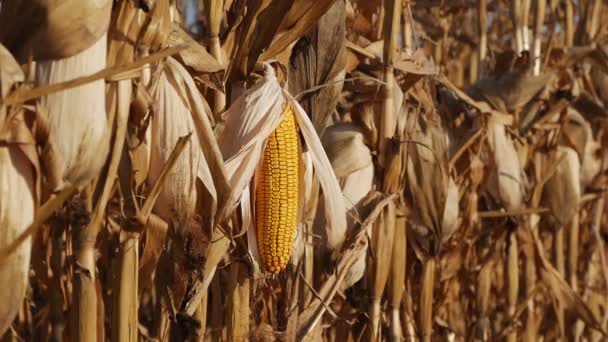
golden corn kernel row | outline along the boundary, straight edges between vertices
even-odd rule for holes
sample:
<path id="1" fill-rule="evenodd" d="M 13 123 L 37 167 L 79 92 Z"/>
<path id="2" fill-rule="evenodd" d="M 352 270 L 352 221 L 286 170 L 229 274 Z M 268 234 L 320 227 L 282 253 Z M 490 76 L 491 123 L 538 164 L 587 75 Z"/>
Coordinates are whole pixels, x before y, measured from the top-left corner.
<path id="1" fill-rule="evenodd" d="M 257 179 L 255 211 L 258 246 L 260 257 L 267 271 L 277 273 L 284 269 L 289 261 L 295 237 L 296 231 L 298 201 L 299 161 L 299 139 L 294 114 L 287 105 L 285 117 L 278 127 L 269 137 L 263 155 L 263 162 Z"/>

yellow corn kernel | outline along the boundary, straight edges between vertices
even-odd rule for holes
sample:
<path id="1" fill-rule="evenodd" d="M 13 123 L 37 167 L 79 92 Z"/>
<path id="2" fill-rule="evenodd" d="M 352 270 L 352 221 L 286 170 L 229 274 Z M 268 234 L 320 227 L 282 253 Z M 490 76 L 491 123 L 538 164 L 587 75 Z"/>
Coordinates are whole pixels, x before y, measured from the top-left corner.
<path id="1" fill-rule="evenodd" d="M 260 256 L 266 270 L 273 273 L 278 273 L 286 267 L 289 261 L 295 237 L 297 224 L 300 145 L 295 119 L 291 108 L 287 105 L 285 117 L 278 127 L 269 137 L 263 153 L 263 161 L 257 177 L 255 210 L 258 247 Z"/>

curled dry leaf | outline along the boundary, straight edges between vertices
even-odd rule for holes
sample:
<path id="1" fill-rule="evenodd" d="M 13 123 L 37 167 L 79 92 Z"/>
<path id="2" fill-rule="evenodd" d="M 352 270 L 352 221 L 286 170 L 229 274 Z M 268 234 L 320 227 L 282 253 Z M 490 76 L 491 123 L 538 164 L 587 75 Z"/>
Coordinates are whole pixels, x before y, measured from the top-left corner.
<path id="1" fill-rule="evenodd" d="M 4 1 L 0 10 L 0 20 L 3 24 L 0 28 L 0 40 L 19 57 L 25 59 L 31 55 L 36 60 L 59 59 L 73 56 L 94 45 L 107 32 L 110 21 L 110 16 L 113 0 L 42 0 L 28 1 L 16 0 L 14 1 Z"/>
<path id="2" fill-rule="evenodd" d="M 158 111 L 154 114 L 151 122 L 152 138 L 151 154 L 148 181 L 151 185 L 156 180 L 179 138 L 196 131 L 196 123 L 192 116 L 198 116 L 200 120 L 209 121 L 209 111 L 204 105 L 205 101 L 197 90 L 191 77 L 180 63 L 169 57 L 163 67 L 154 96 L 158 103 Z M 174 223 L 178 232 L 184 233 L 191 224 L 198 204 L 203 221 L 203 226 L 211 228 L 217 207 L 217 195 L 211 172 L 199 141 L 198 131 L 191 139 L 186 151 L 180 156 L 168 175 L 155 207 L 155 212 L 166 221 Z M 198 186 L 199 181 L 203 187 Z M 189 88 L 190 92 L 183 89 Z M 188 97 L 189 93 L 194 96 Z"/>
<path id="3" fill-rule="evenodd" d="M 543 199 L 556 221 L 559 228 L 569 223 L 572 218 L 577 212 L 579 208 L 581 197 L 580 173 L 581 169 L 580 162 L 576 153 L 573 149 L 568 147 L 558 146 L 556 153 L 554 155 L 554 160 L 561 160 L 558 165 L 555 172 L 548 180 L 543 189 Z"/>
<path id="4" fill-rule="evenodd" d="M 0 250 L 7 248 L 33 222 L 38 199 L 36 192 L 36 169 L 30 155 L 25 153 L 24 147 L 36 148 L 33 136 L 24 125 L 23 109 L 0 107 L 0 190 L 0 227 Z M 3 289 L 0 295 L 3 304 L 0 307 L 0 335 L 4 334 L 13 322 L 22 304 L 28 284 L 32 238 L 28 236 L 0 265 L 0 285 Z M 6 96 L 17 81 L 23 80 L 23 76 L 16 62 L 4 47 L 0 44 L 0 96 Z M 11 134 L 15 129 L 23 129 L 22 134 Z M 16 125 L 15 121 L 22 123 Z"/>
<path id="5" fill-rule="evenodd" d="M 303 109 L 291 96 L 287 91 L 281 88 L 273 70 L 269 65 L 265 63 L 265 76 L 257 84 L 236 100 L 233 104 L 224 114 L 225 126 L 218 135 L 218 143 L 226 161 L 226 170 L 232 190 L 228 203 L 228 207 L 233 209 L 247 194 L 257 168 L 260 162 L 267 139 L 283 119 L 285 106 L 290 106 L 296 120 L 297 126 L 304 139 L 303 143 L 309 151 L 313 167 L 324 194 L 325 206 L 328 210 L 327 220 L 328 224 L 325 231 L 327 246 L 332 250 L 339 249 L 343 243 L 346 226 L 345 210 L 339 185 L 315 130 Z M 255 201 L 249 199 L 250 206 Z M 299 206 L 305 204 L 300 200 Z"/>

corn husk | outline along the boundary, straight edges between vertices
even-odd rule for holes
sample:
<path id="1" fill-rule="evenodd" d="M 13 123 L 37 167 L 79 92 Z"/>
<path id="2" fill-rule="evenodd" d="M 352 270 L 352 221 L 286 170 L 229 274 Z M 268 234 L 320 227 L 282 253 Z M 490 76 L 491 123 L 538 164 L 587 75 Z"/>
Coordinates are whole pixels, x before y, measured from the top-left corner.
<path id="1" fill-rule="evenodd" d="M 583 188 L 591 184 L 591 183 L 601 170 L 601 162 L 598 151 L 602 147 L 594 138 L 590 123 L 578 112 L 574 108 L 569 108 L 566 117 L 566 121 L 564 124 L 562 138 L 564 145 L 572 147 L 578 154 L 581 165 L 581 185 Z"/>
<path id="2" fill-rule="evenodd" d="M 151 185 L 159 176 L 163 166 L 167 161 L 173 149 L 179 138 L 196 131 L 195 122 L 192 116 L 198 116 L 203 120 L 209 121 L 209 111 L 204 100 L 197 91 L 193 92 L 194 96 L 190 98 L 191 102 L 183 96 L 187 93 L 182 88 L 196 89 L 192 79 L 184 68 L 174 58 L 168 58 L 164 66 L 158 82 L 158 87 L 153 95 L 158 101 L 158 112 L 154 113 L 151 123 L 151 151 L 148 181 Z M 179 232 L 189 226 L 195 213 L 198 196 L 202 196 L 197 188 L 197 181 L 201 182 L 210 200 L 198 203 L 204 207 L 202 214 L 206 224 L 212 224 L 217 206 L 217 195 L 209 167 L 199 143 L 199 137 L 195 134 L 184 153 L 179 157 L 169 174 L 154 208 L 155 213 L 168 222 L 173 222 Z"/>
<path id="3" fill-rule="evenodd" d="M 561 160 L 559 163 L 555 172 L 547 182 L 543 191 L 543 199 L 549 209 L 558 226 L 561 227 L 569 223 L 572 218 L 578 211 L 581 198 L 580 175 L 580 162 L 577 154 L 572 148 L 559 146 L 553 160 Z"/>
<path id="4" fill-rule="evenodd" d="M 362 131 L 352 124 L 338 124 L 328 128 L 323 137 L 323 144 L 334 171 L 340 183 L 344 197 L 345 207 L 348 212 L 347 217 L 347 236 L 351 236 L 356 228 L 369 211 L 366 199 L 373 187 L 374 175 L 374 167 L 371 152 L 367 145 Z M 355 262 L 349 269 L 344 279 L 343 289 L 349 288 L 361 279 L 365 273 L 367 250 Z M 370 230 L 370 239 L 372 232 Z"/>
<path id="5" fill-rule="evenodd" d="M 99 80 L 74 88 L 47 95 L 41 98 L 40 104 L 48 110 L 49 120 L 49 138 L 57 153 L 56 164 L 59 168 L 51 173 L 56 177 L 49 177 L 48 182 L 49 190 L 56 191 L 64 187 L 66 183 L 81 188 L 97 175 L 106 160 L 109 148 L 109 123 L 106 113 L 106 101 L 104 81 Z M 36 82 L 41 86 L 60 82 L 91 74 L 101 70 L 106 67 L 106 35 L 104 34 L 95 44 L 74 56 L 59 60 L 39 61 L 36 66 Z"/>
<path id="6" fill-rule="evenodd" d="M 291 96 L 287 91 L 281 88 L 273 70 L 270 65 L 265 64 L 265 76 L 257 84 L 236 100 L 223 116 L 225 126 L 218 136 L 218 143 L 226 161 L 226 170 L 232 190 L 228 204 L 228 208 L 235 208 L 245 195 L 252 193 L 249 189 L 255 172 L 260 160 L 267 137 L 277 128 L 283 117 L 285 105 L 290 105 L 295 115 L 297 124 L 304 139 L 303 143 L 308 147 L 313 167 L 324 194 L 324 203 L 329 213 L 326 218 L 328 222 L 324 238 L 328 248 L 332 250 L 340 249 L 345 237 L 346 221 L 344 205 L 339 185 L 319 139 L 309 119 L 301 107 Z M 247 229 L 249 238 L 256 238 L 254 228 L 252 224 Z M 303 184 L 299 194 L 305 193 L 307 184 Z M 250 198 L 245 204 L 254 204 Z M 299 201 L 299 206 L 303 205 L 305 201 Z"/>
<path id="7" fill-rule="evenodd" d="M 26 58 L 31 55 L 34 59 L 58 59 L 73 56 L 80 53 L 93 45 L 107 32 L 110 21 L 110 14 L 113 2 L 109 0 L 42 0 L 26 1 L 17 0 L 13 1 L 5 1 L 0 12 L 0 20 L 3 24 L 0 28 L 0 41 L 4 42 L 8 48 L 21 58 Z"/>
<path id="8" fill-rule="evenodd" d="M 3 228 L 0 232 L 0 249 L 8 246 L 18 235 L 24 231 L 33 220 L 35 208 L 34 193 L 34 185 L 35 179 L 33 167 L 27 158 L 15 144 L 8 147 L 0 147 L 0 185 L 2 189 L 2 198 L 0 198 L 0 224 Z M 32 241 L 30 236 L 8 258 L 0 267 L 0 285 L 4 288 L 0 297 L 3 304 L 0 308 L 0 334 L 4 333 L 12 323 L 19 310 L 24 297 L 28 282 L 31 246 Z"/>
<path id="9" fill-rule="evenodd" d="M 37 203 L 36 166 L 36 160 L 31 159 L 35 154 L 26 154 L 27 148 L 35 148 L 33 136 L 24 123 L 23 109 L 0 106 L 0 190 L 0 251 L 9 246 L 33 221 Z M 12 323 L 22 304 L 28 284 L 30 257 L 32 242 L 31 237 L 27 237 L 0 265 L 0 285 L 3 289 L 0 293 L 0 335 L 4 334 Z M 23 80 L 24 76 L 19 66 L 4 47 L 0 44 L 0 97 L 4 97 L 10 93 L 14 84 Z"/>
<path id="10" fill-rule="evenodd" d="M 490 177 L 489 191 L 496 200 L 507 210 L 516 210 L 522 207 L 524 199 L 524 186 L 522 174 L 522 169 L 518 155 L 512 140 L 507 134 L 505 126 L 499 123 L 491 123 L 489 129 L 489 141 L 493 152 L 492 156 L 494 167 Z"/>

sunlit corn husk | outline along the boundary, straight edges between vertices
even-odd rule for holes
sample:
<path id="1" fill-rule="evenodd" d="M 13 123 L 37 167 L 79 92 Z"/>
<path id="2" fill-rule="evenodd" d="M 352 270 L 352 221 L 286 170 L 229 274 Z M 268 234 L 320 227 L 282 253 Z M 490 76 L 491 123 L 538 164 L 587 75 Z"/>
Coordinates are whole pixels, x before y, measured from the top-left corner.
<path id="1" fill-rule="evenodd" d="M 339 124 L 327 128 L 322 140 L 329 159 L 341 186 L 344 197 L 345 207 L 348 211 L 347 218 L 347 235 L 352 234 L 353 230 L 361 221 L 363 217 L 367 216 L 364 209 L 365 205 L 364 200 L 372 189 L 374 177 L 374 167 L 370 150 L 366 143 L 362 131 L 352 124 Z M 365 272 L 367 253 L 364 253 L 350 268 L 344 279 L 343 288 L 348 288 L 361 279 Z"/>
<path id="2" fill-rule="evenodd" d="M 16 0 L 14 1 L 4 1 L 0 15 L 0 20 L 3 24 L 0 28 L 0 40 L 6 43 L 7 47 L 21 58 L 26 58 L 30 56 L 37 60 L 55 59 L 73 56 L 92 46 L 108 29 L 113 1 L 107 0 L 42 0 L 26 1 Z"/>
<path id="3" fill-rule="evenodd" d="M 28 226 L 34 220 L 37 192 L 35 167 L 24 152 L 25 146 L 34 146 L 34 141 L 31 135 L 27 137 L 29 141 L 25 141 L 26 136 L 15 131 L 24 128 L 19 125 L 14 125 L 15 120 L 23 122 L 23 118 L 18 118 L 23 113 L 0 105 L 0 251 L 9 246 Z M 2 289 L 0 293 L 0 335 L 4 334 L 12 323 L 22 304 L 28 282 L 30 255 L 32 242 L 31 237 L 26 240 L 0 264 L 0 285 Z M 0 97 L 7 96 L 16 82 L 23 81 L 24 76 L 19 66 L 7 50 L 0 43 Z M 12 141 L 15 137 L 19 139 L 19 144 Z"/>
<path id="4" fill-rule="evenodd" d="M 518 155 L 512 140 L 507 135 L 505 126 L 499 123 L 490 123 L 489 132 L 489 139 L 493 153 L 491 157 L 493 159 L 494 167 L 490 177 L 490 184 L 489 191 L 494 197 L 505 209 L 510 210 L 520 209 L 523 205 L 524 197 L 523 191 L 524 187 L 522 175 L 522 169 Z"/>
<path id="5" fill-rule="evenodd" d="M 197 115 L 203 120 L 208 120 L 208 112 L 205 102 L 196 89 L 194 82 L 182 65 L 172 58 L 168 58 L 163 67 L 156 90 L 152 96 L 158 101 L 158 109 L 151 121 L 151 151 L 148 178 L 149 184 L 153 184 L 160 175 L 162 168 L 169 158 L 179 138 L 193 133 L 190 142 L 169 173 L 154 208 L 155 212 L 166 221 L 174 223 L 178 233 L 189 227 L 194 216 L 197 205 L 197 199 L 203 198 L 210 199 L 199 204 L 203 210 L 199 213 L 203 218 L 204 224 L 210 224 L 215 214 L 216 206 L 216 191 L 208 164 L 199 143 L 193 116 Z M 191 87 L 193 97 L 187 97 L 186 87 Z M 197 181 L 201 184 L 201 188 L 197 187 Z M 205 191 L 207 195 L 202 195 L 201 191 Z"/>
<path id="6" fill-rule="evenodd" d="M 331 215 L 327 214 L 328 223 L 324 238 L 328 248 L 334 250 L 341 248 L 345 235 L 346 221 L 344 205 L 339 185 L 319 139 L 307 115 L 289 93 L 280 87 L 273 70 L 269 65 L 265 65 L 265 77 L 238 98 L 223 116 L 226 125 L 218 136 L 218 142 L 226 161 L 226 169 L 232 189 L 228 206 L 234 209 L 240 201 L 244 217 L 256 217 L 256 211 L 251 216 L 252 208 L 256 208 L 256 199 L 251 190 L 255 188 L 254 175 L 259 172 L 269 135 L 273 134 L 288 113 L 292 111 L 297 127 L 303 138 L 302 145 L 307 147 L 311 158 L 312 164 L 323 191 L 325 207 Z M 298 190 L 298 213 L 301 213 L 304 202 L 303 198 L 307 185 L 302 182 Z M 255 220 L 243 220 L 248 223 L 248 239 L 256 239 Z M 250 251 L 257 260 L 256 249 Z M 300 170 L 298 178 L 305 178 Z M 299 164 L 303 165 L 301 154 Z M 249 244 L 256 246 L 258 242 Z"/>
<path id="7" fill-rule="evenodd" d="M 48 186 L 51 191 L 59 190 L 67 184 L 71 184 L 77 187 L 83 187 L 96 176 L 105 162 L 109 147 L 109 124 L 106 113 L 106 99 L 104 81 L 99 80 L 78 87 L 50 94 L 41 98 L 41 104 L 48 109 L 49 119 L 49 138 L 57 153 L 56 164 L 59 170 L 54 170 L 55 179 L 48 179 Z M 83 51 L 71 57 L 57 60 L 39 61 L 36 66 L 36 81 L 41 86 L 61 82 L 92 74 L 106 67 L 106 35 L 104 34 L 96 43 Z"/>
<path id="8" fill-rule="evenodd" d="M 587 120 L 577 111 L 569 107 L 566 117 L 566 121 L 563 127 L 562 137 L 566 145 L 572 147 L 578 154 L 581 164 L 581 185 L 583 188 L 590 184 L 598 174 L 601 168 L 601 161 L 598 152 L 602 147 L 594 138 L 591 126 Z"/>
<path id="9" fill-rule="evenodd" d="M 550 178 L 543 189 L 543 199 L 555 219 L 560 227 L 568 223 L 578 210 L 581 198 L 580 173 L 581 168 L 579 159 L 577 154 L 572 148 L 559 146 L 553 158 L 550 159 L 553 163 L 561 159 L 554 174 Z"/>
<path id="10" fill-rule="evenodd" d="M 33 220 L 35 211 L 34 188 L 35 177 L 32 165 L 17 145 L 0 146 L 0 185 L 2 192 L 0 199 L 0 249 L 6 248 L 19 234 L 23 232 Z M 28 282 L 31 245 L 31 236 L 13 252 L 0 267 L 0 284 L 3 290 L 0 295 L 0 299 L 3 303 L 0 307 L 0 334 L 4 334 L 12 322 L 18 312 L 24 297 Z"/>

